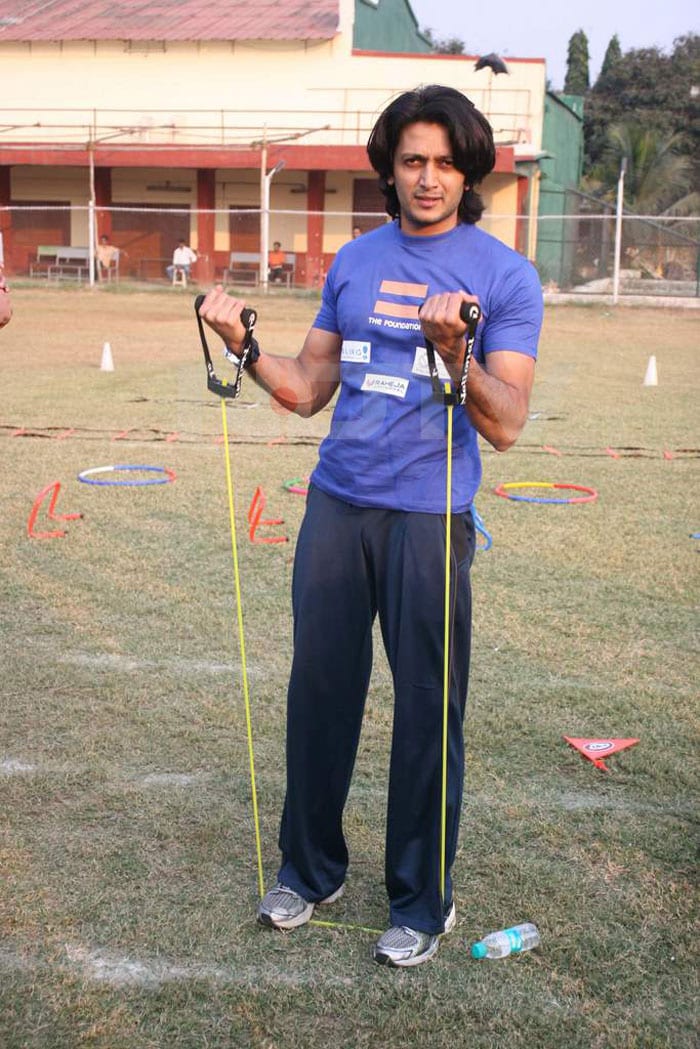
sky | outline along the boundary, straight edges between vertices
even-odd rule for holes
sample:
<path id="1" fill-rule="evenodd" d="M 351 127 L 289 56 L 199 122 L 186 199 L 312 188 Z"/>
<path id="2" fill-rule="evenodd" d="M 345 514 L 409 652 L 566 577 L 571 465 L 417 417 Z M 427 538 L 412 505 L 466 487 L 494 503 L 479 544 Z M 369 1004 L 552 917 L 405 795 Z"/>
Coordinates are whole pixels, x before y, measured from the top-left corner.
<path id="1" fill-rule="evenodd" d="M 430 28 L 437 39 L 457 38 L 465 42 L 465 53 L 481 55 L 494 51 L 507 61 L 508 56 L 527 58 L 546 58 L 547 77 L 554 89 L 563 90 L 569 38 L 581 28 L 588 38 L 591 85 L 598 75 L 610 38 L 617 33 L 622 51 L 657 46 L 666 53 L 671 52 L 674 38 L 693 32 L 700 32 L 700 8 L 695 0 L 588 0 L 575 6 L 563 0 L 502 0 L 496 3 L 470 5 L 463 0 L 408 0 L 421 29 Z"/>

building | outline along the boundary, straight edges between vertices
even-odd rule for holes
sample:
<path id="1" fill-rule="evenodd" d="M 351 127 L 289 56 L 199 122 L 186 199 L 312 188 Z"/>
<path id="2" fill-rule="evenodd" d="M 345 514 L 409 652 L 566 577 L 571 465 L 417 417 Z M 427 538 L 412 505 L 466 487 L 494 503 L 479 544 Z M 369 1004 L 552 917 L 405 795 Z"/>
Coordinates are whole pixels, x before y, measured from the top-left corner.
<path id="1" fill-rule="evenodd" d="M 475 70 L 475 57 L 431 54 L 407 0 L 274 0 L 224 0 L 214 7 L 202 0 L 165 0 L 151 7 L 137 0 L 111 4 L 106 0 L 4 0 L 0 21 L 0 53 L 4 87 L 0 110 L 0 215 L 8 272 L 26 273 L 40 244 L 88 245 L 104 232 L 125 252 L 132 277 L 160 275 L 180 236 L 201 252 L 199 279 L 210 280 L 227 266 L 231 252 L 261 252 L 274 239 L 295 255 L 294 282 L 318 287 L 333 256 L 357 223 L 367 226 L 383 221 L 383 205 L 364 147 L 376 115 L 394 95 L 422 83 L 445 83 L 465 92 L 492 122 L 498 147 L 496 169 L 481 188 L 487 205 L 484 227 L 534 258 L 535 224 L 523 221 L 522 209 L 536 216 L 545 88 L 545 60 L 508 58 L 509 75 L 496 75 L 491 68 Z"/>
<path id="2" fill-rule="evenodd" d="M 540 162 L 539 218 L 536 259 L 543 285 L 551 283 L 560 288 L 570 286 L 575 269 L 579 230 L 574 218 L 578 210 L 578 192 L 583 168 L 583 97 L 546 91 L 543 130 L 543 156 Z"/>

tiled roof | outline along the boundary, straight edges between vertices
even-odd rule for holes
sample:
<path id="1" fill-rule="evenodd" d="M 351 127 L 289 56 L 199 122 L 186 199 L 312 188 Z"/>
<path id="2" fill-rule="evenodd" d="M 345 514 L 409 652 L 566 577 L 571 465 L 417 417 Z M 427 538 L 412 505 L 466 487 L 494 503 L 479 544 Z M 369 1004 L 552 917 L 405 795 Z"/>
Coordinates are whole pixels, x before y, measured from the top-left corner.
<path id="1" fill-rule="evenodd" d="M 333 38 L 338 30 L 340 0 L 213 0 L 71 0 L 3 0 L 0 4 L 0 41 L 136 40 L 197 41 L 272 40 L 325 40 Z"/>

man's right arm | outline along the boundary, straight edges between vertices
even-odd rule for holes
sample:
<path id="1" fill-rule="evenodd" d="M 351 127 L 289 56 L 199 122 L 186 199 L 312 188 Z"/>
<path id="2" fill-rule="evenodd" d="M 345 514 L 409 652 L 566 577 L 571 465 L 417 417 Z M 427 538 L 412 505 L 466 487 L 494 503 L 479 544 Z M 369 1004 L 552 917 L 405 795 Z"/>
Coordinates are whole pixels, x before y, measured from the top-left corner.
<path id="1" fill-rule="evenodd" d="M 298 355 L 294 357 L 285 357 L 269 354 L 261 350 L 260 356 L 250 370 L 251 375 L 259 386 L 265 390 L 283 407 L 303 417 L 313 416 L 328 404 L 339 384 L 341 336 L 318 328 L 311 328 Z M 223 340 L 227 347 L 236 355 L 240 355 L 246 332 L 239 318 L 244 303 L 226 294 L 219 285 L 208 293 L 199 311 L 201 317 Z"/>

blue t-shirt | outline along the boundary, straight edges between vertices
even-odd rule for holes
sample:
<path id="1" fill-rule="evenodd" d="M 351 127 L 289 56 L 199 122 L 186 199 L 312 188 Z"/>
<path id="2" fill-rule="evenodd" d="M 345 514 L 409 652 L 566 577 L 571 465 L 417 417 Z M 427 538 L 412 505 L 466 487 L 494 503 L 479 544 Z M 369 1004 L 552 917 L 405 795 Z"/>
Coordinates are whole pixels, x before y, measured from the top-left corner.
<path id="1" fill-rule="evenodd" d="M 536 357 L 543 310 L 542 290 L 536 270 L 525 258 L 475 226 L 462 224 L 445 233 L 429 236 L 408 236 L 395 221 L 349 242 L 338 253 L 325 281 L 321 307 L 313 326 L 342 336 L 341 384 L 328 436 L 320 446 L 319 461 L 310 480 L 326 493 L 356 505 L 422 512 L 445 513 L 447 408 L 433 398 L 424 339 L 418 319 L 419 306 L 429 295 L 460 290 L 478 296 L 484 322 L 479 324 L 474 353 L 481 362 L 489 351 L 508 350 Z M 452 511 L 462 512 L 470 507 L 482 477 L 477 434 L 464 409 L 456 407 L 453 418 Z M 436 352 L 436 361 L 445 382 L 450 377 Z"/>

